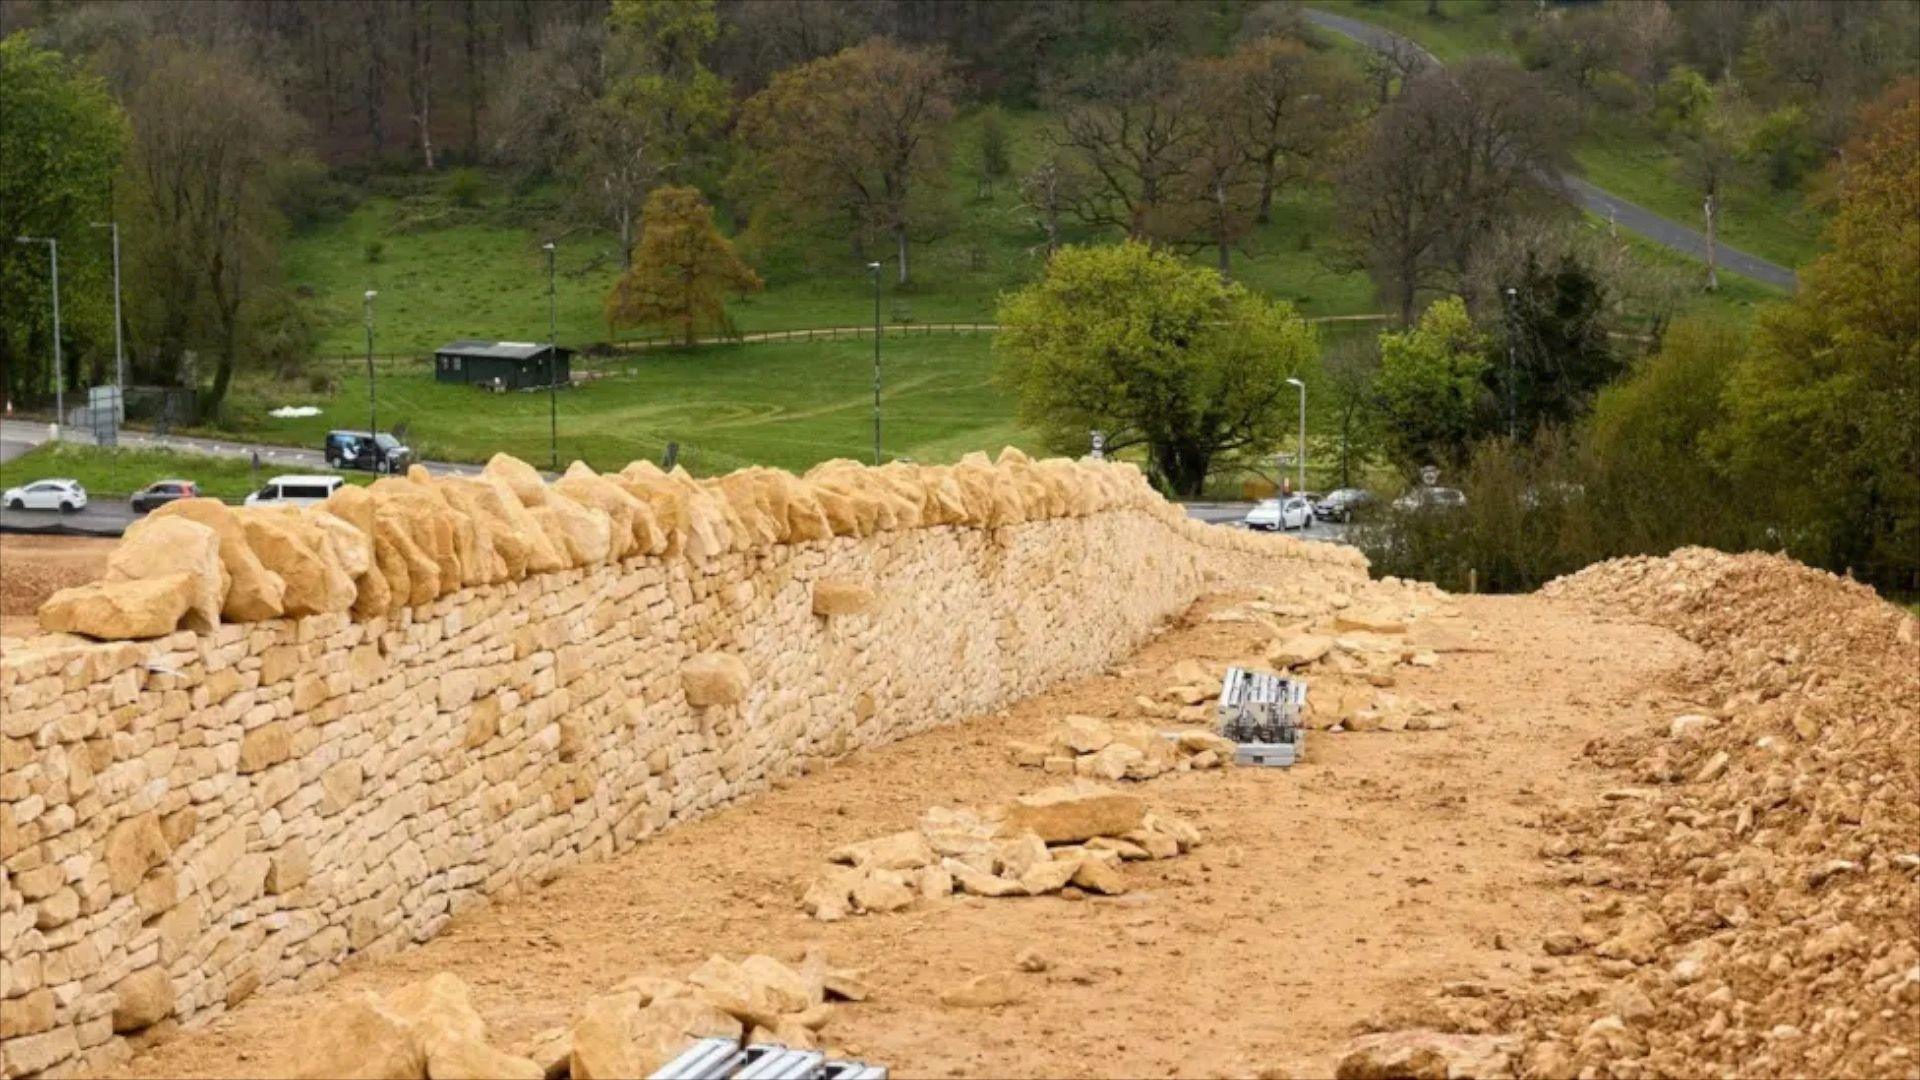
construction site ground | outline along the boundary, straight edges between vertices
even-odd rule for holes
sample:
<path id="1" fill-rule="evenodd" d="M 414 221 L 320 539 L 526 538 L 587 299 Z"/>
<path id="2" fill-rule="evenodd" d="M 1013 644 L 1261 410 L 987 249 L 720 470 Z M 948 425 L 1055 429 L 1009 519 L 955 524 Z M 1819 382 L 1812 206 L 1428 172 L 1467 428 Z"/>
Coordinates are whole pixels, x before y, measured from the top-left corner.
<path id="1" fill-rule="evenodd" d="M 98 579 L 104 572 L 107 558 L 119 539 L 0 532 L 0 637 L 24 637 L 40 632 L 35 612 L 54 591 Z"/>
<path id="2" fill-rule="evenodd" d="M 1383 1013 L 1449 983 L 1509 986 L 1587 958 L 1547 956 L 1543 937 L 1577 925 L 1591 894 L 1541 861 L 1542 819 L 1557 805 L 1592 802 L 1616 780 L 1582 754 L 1588 742 L 1624 725 L 1646 727 L 1688 708 L 1661 680 L 1697 653 L 1674 633 L 1535 596 L 1456 598 L 1448 623 L 1456 644 L 1431 667 L 1400 667 L 1393 692 L 1428 703 L 1452 721 L 1445 730 L 1312 734 L 1306 763 L 1293 768 L 1181 772 L 1129 787 L 1202 828 L 1206 843 L 1183 858 L 1127 864 L 1127 895 L 998 899 L 958 896 L 897 912 L 819 923 L 800 910 L 799 893 L 835 845 L 909 828 L 928 806 L 987 805 L 1058 781 L 1009 761 L 1008 741 L 1041 738 L 1064 714 L 1129 715 L 1136 696 L 1159 694 L 1182 659 L 1216 664 L 1261 654 L 1274 635 L 1259 622 L 1210 619 L 1247 598 L 1209 596 L 1133 657 L 1009 709 L 855 756 L 651 840 L 614 861 L 574 868 L 544 886 L 460 917 L 437 939 L 398 954 L 358 961 L 313 994 L 254 998 L 208 1026 L 153 1041 L 123 1072 L 139 1077 L 258 1076 L 284 1069 L 299 1024 L 325 1002 L 450 971 L 470 983 L 494 1045 L 513 1048 L 541 1029 L 567 1025 L 587 998 L 637 974 L 680 975 L 710 955 L 766 952 L 790 961 L 817 945 L 839 966 L 864 968 L 874 996 L 836 1009 L 822 1039 L 831 1050 L 890 1065 L 898 1076 L 1327 1076 L 1342 1045 Z M 983 1010 L 943 1006 L 942 992 L 976 974 L 1013 970 L 1022 950 L 1037 950 L 1047 970 L 1019 974 L 1022 1002 Z"/>

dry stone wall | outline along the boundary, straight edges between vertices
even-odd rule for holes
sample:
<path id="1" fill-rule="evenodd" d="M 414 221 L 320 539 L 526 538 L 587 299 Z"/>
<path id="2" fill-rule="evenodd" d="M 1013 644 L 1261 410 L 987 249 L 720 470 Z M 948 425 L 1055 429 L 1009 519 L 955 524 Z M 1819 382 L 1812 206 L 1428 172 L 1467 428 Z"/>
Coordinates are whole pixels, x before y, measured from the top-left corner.
<path id="1" fill-rule="evenodd" d="M 1131 495 L 1075 514 L 1027 514 L 1022 522 L 931 524 L 687 550 L 686 536 L 580 564 L 472 584 L 414 602 L 363 604 L 377 561 L 357 562 L 355 604 L 325 599 L 327 567 L 299 581 L 250 568 L 231 549 L 257 530 L 266 561 L 292 565 L 295 529 L 259 514 L 178 558 L 120 559 L 122 581 L 89 594 L 111 608 L 130 590 L 184 575 L 190 603 L 164 637 L 104 642 L 61 633 L 10 645 L 0 663 L 0 1076 L 63 1075 L 106 1066 L 172 1023 L 204 1021 L 255 993 L 315 988 L 355 954 L 388 952 L 431 937 L 460 910 L 623 850 L 654 833 L 826 760 L 1002 705 L 1124 655 L 1219 575 L 1258 581 L 1311 572 L 1359 578 L 1365 564 L 1337 549 L 1198 526 L 1158 500 Z M 230 622 L 240 581 L 239 609 L 264 610 L 300 594 L 332 611 Z"/>

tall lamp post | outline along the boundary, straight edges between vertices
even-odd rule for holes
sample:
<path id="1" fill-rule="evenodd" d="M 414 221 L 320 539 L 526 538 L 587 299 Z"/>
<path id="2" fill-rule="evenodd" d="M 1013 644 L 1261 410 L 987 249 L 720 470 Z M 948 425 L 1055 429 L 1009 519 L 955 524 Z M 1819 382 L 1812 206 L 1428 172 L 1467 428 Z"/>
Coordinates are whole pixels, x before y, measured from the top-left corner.
<path id="1" fill-rule="evenodd" d="M 367 343 L 367 358 L 369 393 L 369 440 L 377 442 L 377 404 L 374 359 L 374 301 L 378 294 L 376 290 L 366 290 L 363 297 L 364 302 Z M 374 460 L 379 461 L 380 457 L 376 446 L 374 453 Z"/>
<path id="2" fill-rule="evenodd" d="M 881 264 L 876 261 L 868 264 L 874 287 L 874 327 L 875 331 L 873 381 L 874 411 L 873 415 L 874 463 L 877 467 L 882 461 L 882 434 L 881 401 L 882 379 L 881 352 L 882 321 L 881 316 L 881 289 L 880 278 Z"/>
<path id="3" fill-rule="evenodd" d="M 117 220 L 106 223 L 92 223 L 93 229 L 105 228 L 110 230 L 112 255 L 114 302 L 115 358 L 115 380 L 120 402 L 117 408 L 116 421 L 124 420 L 125 397 L 125 372 L 123 347 L 121 300 L 120 245 Z"/>
<path id="4" fill-rule="evenodd" d="M 557 451 L 557 317 L 555 283 L 555 263 L 556 247 L 554 242 L 549 241 L 542 245 L 547 257 L 549 276 L 549 347 L 547 359 L 549 383 L 550 415 L 550 470 L 558 472 Z"/>
<path id="5" fill-rule="evenodd" d="M 62 364 L 57 239 L 25 236 L 18 236 L 15 241 L 22 244 L 43 243 L 48 245 L 51 263 L 54 374 L 56 386 L 56 418 L 51 430 L 52 437 L 57 441 L 60 436 L 60 426 L 64 419 L 64 381 Z"/>
<path id="6" fill-rule="evenodd" d="M 1305 493 L 1306 435 L 1306 384 L 1298 378 L 1287 378 L 1287 383 L 1297 388 L 1299 395 L 1299 431 L 1296 494 Z"/>

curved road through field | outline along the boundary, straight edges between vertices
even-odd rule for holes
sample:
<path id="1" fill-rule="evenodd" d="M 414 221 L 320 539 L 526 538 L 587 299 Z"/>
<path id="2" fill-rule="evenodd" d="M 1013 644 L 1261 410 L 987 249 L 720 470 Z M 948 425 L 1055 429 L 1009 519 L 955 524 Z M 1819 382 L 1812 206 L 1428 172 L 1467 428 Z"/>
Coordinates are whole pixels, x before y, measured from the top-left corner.
<path id="1" fill-rule="evenodd" d="M 1566 198 L 1596 215 L 1608 218 L 1620 227 L 1660 245 L 1705 262 L 1706 242 L 1703 234 L 1610 193 L 1572 173 L 1563 171 L 1555 177 L 1559 190 Z M 1309 7 L 1303 11 L 1308 22 L 1377 50 L 1386 51 L 1395 47 L 1410 48 L 1428 62 L 1439 65 L 1437 57 L 1413 40 L 1365 21 Z M 1794 270 L 1719 243 L 1717 247 L 1719 267 L 1790 292 L 1797 284 Z"/>

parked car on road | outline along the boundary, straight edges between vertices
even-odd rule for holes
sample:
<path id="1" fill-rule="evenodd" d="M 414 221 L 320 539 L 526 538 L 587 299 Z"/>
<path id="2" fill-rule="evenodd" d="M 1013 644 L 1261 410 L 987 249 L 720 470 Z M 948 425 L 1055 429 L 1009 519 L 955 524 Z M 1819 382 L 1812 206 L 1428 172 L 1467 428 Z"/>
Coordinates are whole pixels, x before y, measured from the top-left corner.
<path id="1" fill-rule="evenodd" d="M 1462 509 L 1466 506 L 1466 498 L 1460 490 L 1448 487 L 1420 486 L 1407 492 L 1393 502 L 1395 508 L 1404 511 L 1446 511 Z"/>
<path id="2" fill-rule="evenodd" d="M 77 481 L 67 477 L 41 480 L 6 490 L 0 497 L 0 501 L 13 510 L 32 509 L 70 511 L 84 509 L 88 502 L 87 492 Z"/>
<path id="3" fill-rule="evenodd" d="M 158 481 L 135 493 L 130 497 L 129 502 L 133 510 L 138 513 L 145 513 L 177 499 L 198 497 L 199 493 L 196 484 L 190 480 L 171 479 Z"/>
<path id="4" fill-rule="evenodd" d="M 325 500 L 345 482 L 338 476 L 304 475 L 287 475 L 272 478 L 259 490 L 248 495 L 243 502 L 248 506 L 288 506 L 303 507 L 317 504 Z"/>
<path id="5" fill-rule="evenodd" d="M 1243 519 L 1244 526 L 1250 529 L 1272 531 L 1310 527 L 1313 517 L 1311 504 L 1303 495 L 1265 500 L 1253 507 Z"/>
<path id="6" fill-rule="evenodd" d="M 370 434 L 363 431 L 333 430 L 326 436 L 324 451 L 327 463 L 334 468 L 350 468 L 383 473 L 402 473 L 411 463 L 411 450 L 390 434 Z"/>
<path id="7" fill-rule="evenodd" d="M 1314 504 L 1314 515 L 1320 520 L 1350 522 L 1355 512 L 1363 509 L 1375 501 L 1372 493 L 1364 489 L 1342 488 L 1334 491 Z"/>

